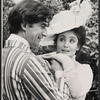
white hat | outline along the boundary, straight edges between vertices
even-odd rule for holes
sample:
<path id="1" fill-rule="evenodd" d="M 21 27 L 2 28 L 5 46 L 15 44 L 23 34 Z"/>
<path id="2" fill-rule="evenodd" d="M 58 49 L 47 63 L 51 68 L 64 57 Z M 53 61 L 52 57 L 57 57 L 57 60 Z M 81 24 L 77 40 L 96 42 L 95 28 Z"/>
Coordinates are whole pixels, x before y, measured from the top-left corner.
<path id="1" fill-rule="evenodd" d="M 54 35 L 57 34 L 70 30 L 74 28 L 76 28 L 84 25 L 89 17 L 91 13 L 91 9 L 92 9 L 90 4 L 89 2 L 85 0 L 86 1 L 84 1 L 79 5 L 76 6 L 80 8 L 76 11 L 77 7 L 75 10 L 75 7 L 70 10 L 60 11 L 58 14 L 54 15 L 54 16 L 51 22 L 50 21 L 50 25 L 51 26 L 47 27 L 47 37 L 45 37 L 41 40 L 40 45 L 44 46 L 47 45 L 53 45 L 54 41 L 53 42 L 54 38 Z"/>

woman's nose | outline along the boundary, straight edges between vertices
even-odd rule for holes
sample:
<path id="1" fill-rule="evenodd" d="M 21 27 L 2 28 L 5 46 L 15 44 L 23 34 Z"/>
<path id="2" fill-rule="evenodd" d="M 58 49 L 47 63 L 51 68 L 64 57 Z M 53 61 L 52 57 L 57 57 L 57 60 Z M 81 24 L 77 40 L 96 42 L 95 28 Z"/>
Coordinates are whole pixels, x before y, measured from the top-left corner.
<path id="1" fill-rule="evenodd" d="M 70 46 L 69 45 L 68 41 L 66 41 L 64 45 L 66 47 Z"/>

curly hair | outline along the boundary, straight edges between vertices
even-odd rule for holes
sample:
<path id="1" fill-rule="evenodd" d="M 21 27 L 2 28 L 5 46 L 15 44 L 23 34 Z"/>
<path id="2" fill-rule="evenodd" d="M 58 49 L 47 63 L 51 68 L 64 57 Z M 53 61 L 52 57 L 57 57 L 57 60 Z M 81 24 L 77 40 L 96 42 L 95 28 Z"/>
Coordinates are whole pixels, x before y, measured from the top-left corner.
<path id="1" fill-rule="evenodd" d="M 10 33 L 14 33 L 17 34 L 18 32 L 18 31 L 22 30 L 21 25 L 22 22 L 24 25 L 28 24 L 32 24 L 44 21 L 47 22 L 47 18 L 48 20 L 48 24 L 49 22 L 52 18 L 52 15 L 50 9 L 48 8 L 42 4 L 33 0 L 24 0 L 20 2 L 13 7 L 10 12 L 8 16 L 8 21 Z"/>

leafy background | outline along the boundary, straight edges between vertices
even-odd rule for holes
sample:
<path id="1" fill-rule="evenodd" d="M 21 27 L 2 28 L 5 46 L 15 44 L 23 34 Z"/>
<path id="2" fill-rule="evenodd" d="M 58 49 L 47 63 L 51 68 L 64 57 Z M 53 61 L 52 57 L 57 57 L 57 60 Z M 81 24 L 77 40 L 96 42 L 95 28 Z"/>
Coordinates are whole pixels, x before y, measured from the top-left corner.
<path id="1" fill-rule="evenodd" d="M 85 25 L 86 31 L 86 43 L 82 48 L 80 52 L 77 57 L 77 61 L 79 61 L 81 63 L 86 63 L 90 64 L 91 67 L 93 71 L 94 77 L 92 87 L 88 94 L 87 95 L 86 100 L 98 100 L 98 84 L 99 84 L 98 80 L 98 76 L 99 60 L 99 46 L 98 42 L 99 34 L 98 28 L 99 22 L 98 13 L 99 15 L 98 2 L 100 1 L 96 0 L 89 0 L 91 1 L 92 9 L 92 14 L 90 18 L 88 20 Z M 70 3 L 76 0 L 35 0 L 41 2 L 50 8 L 53 14 L 54 15 L 60 11 L 63 10 L 67 9 L 66 10 L 70 9 L 68 3 Z M 3 45 L 4 47 L 5 40 L 8 38 L 9 34 L 8 26 L 7 21 L 8 14 L 10 10 L 15 4 L 16 3 L 12 0 L 3 0 Z M 38 54 L 42 54 L 51 52 L 55 50 L 54 46 L 52 45 L 48 45 L 50 46 L 45 46 L 43 47 L 41 46 L 38 48 L 31 47 L 31 49 L 34 53 L 38 55 Z"/>

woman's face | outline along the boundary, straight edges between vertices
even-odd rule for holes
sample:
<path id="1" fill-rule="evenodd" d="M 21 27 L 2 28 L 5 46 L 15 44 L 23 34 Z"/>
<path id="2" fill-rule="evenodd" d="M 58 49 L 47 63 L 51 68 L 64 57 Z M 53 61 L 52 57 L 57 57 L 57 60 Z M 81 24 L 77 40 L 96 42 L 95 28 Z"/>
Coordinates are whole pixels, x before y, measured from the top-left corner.
<path id="1" fill-rule="evenodd" d="M 73 57 L 75 54 L 77 50 L 78 52 L 79 48 L 78 43 L 78 39 L 74 32 L 72 31 L 69 31 L 65 32 L 59 35 L 57 41 L 57 51 L 58 53 L 62 53 L 68 55 L 69 57 Z"/>

